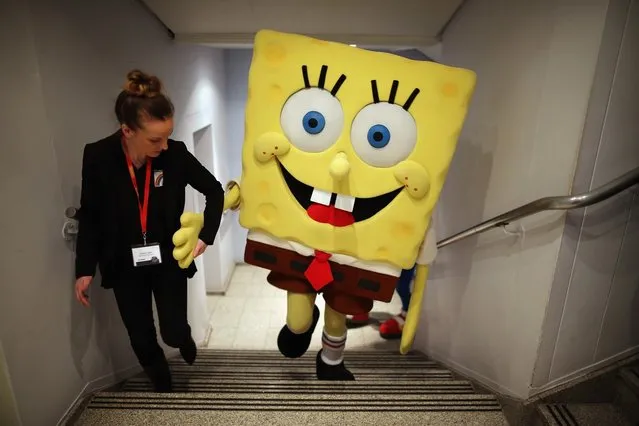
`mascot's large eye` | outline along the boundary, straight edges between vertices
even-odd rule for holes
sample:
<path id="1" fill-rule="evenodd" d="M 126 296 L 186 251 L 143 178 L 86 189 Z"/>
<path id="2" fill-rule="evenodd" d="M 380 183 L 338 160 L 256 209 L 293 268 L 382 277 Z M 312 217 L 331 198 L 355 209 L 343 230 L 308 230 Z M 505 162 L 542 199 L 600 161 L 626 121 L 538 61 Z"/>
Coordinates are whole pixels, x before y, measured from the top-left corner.
<path id="1" fill-rule="evenodd" d="M 280 119 L 283 132 L 293 145 L 306 152 L 320 152 L 325 150 L 337 141 L 342 131 L 344 120 L 344 114 L 340 102 L 329 91 L 318 88 L 307 88 L 299 91 L 292 95 L 283 106 Z"/>
<path id="2" fill-rule="evenodd" d="M 390 167 L 406 159 L 415 147 L 417 136 L 417 127 L 414 119 L 410 113 L 398 105 L 384 102 L 367 105 L 359 112 L 353 121 L 351 129 L 351 142 L 356 153 L 363 161 L 374 167 Z"/>

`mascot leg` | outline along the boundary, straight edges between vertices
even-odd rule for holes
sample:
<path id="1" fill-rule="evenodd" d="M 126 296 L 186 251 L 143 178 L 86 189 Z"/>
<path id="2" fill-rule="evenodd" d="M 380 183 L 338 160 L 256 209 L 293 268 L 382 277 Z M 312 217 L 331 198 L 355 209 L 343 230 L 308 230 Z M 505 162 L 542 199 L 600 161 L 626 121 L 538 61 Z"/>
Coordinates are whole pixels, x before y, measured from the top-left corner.
<path id="1" fill-rule="evenodd" d="M 322 348 L 318 353 L 316 359 L 316 375 L 319 380 L 354 380 L 353 374 L 344 366 L 343 356 L 346 340 L 347 332 L 345 315 L 336 311 L 326 304 L 325 308 L 324 323 L 324 328 L 322 336 Z"/>
<path id="2" fill-rule="evenodd" d="M 296 293 L 288 291 L 287 296 L 287 321 L 286 325 L 282 327 L 278 337 L 278 347 L 280 351 L 285 357 L 292 358 L 298 358 L 305 354 L 310 345 L 311 339 L 319 318 L 319 310 L 315 305 L 316 294 L 312 293 Z"/>

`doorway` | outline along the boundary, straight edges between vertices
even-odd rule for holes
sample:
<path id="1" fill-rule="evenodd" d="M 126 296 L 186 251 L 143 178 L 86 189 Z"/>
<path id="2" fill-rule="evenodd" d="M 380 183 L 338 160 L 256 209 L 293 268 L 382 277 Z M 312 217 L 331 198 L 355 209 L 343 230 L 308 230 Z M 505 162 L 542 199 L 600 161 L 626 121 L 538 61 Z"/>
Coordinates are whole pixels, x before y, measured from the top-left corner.
<path id="1" fill-rule="evenodd" d="M 230 223 L 228 215 L 224 214 L 221 222 L 219 231 L 212 246 L 208 248 L 200 258 L 196 259 L 196 265 L 204 277 L 206 292 L 210 294 L 224 293 L 228 286 L 234 267 L 232 240 L 229 233 Z M 226 171 L 220 158 L 224 158 L 223 148 L 217 144 L 211 125 L 208 125 L 193 133 L 194 149 L 194 154 L 201 164 L 211 172 L 223 185 L 228 180 Z M 194 197 L 194 207 L 196 212 L 203 212 L 206 204 L 205 197 L 197 191 L 193 191 Z"/>

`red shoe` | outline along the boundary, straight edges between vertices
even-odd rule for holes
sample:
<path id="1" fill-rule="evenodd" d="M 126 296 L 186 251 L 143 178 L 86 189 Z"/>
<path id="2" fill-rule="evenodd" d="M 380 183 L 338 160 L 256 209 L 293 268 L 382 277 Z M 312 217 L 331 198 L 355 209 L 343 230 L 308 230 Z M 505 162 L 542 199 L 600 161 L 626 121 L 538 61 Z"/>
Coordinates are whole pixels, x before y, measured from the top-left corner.
<path id="1" fill-rule="evenodd" d="M 364 325 L 369 323 L 370 318 L 368 313 L 364 313 L 366 314 L 358 314 L 350 316 L 347 317 L 347 321 L 349 325 Z"/>
<path id="2" fill-rule="evenodd" d="M 381 324 L 379 328 L 380 336 L 385 339 L 396 339 L 401 338 L 403 328 L 405 320 L 405 313 L 403 313 L 390 318 Z"/>

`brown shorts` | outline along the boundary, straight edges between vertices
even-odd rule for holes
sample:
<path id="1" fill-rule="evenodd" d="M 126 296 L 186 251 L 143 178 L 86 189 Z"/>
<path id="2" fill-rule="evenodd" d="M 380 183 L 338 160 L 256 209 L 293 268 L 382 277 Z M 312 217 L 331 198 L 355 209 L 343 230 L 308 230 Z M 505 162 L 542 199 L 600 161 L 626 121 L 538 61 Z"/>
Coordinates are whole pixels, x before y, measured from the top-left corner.
<path id="1" fill-rule="evenodd" d="M 334 281 L 322 288 L 319 292 L 314 289 L 304 276 L 305 271 L 313 258 L 304 256 L 292 251 L 247 239 L 245 254 L 245 262 L 271 271 L 267 279 L 269 283 L 281 289 L 295 293 L 322 293 L 327 304 L 336 311 L 348 315 L 368 313 L 372 309 L 374 301 L 390 302 L 397 284 L 398 277 L 369 271 L 329 261 L 333 275 Z"/>

